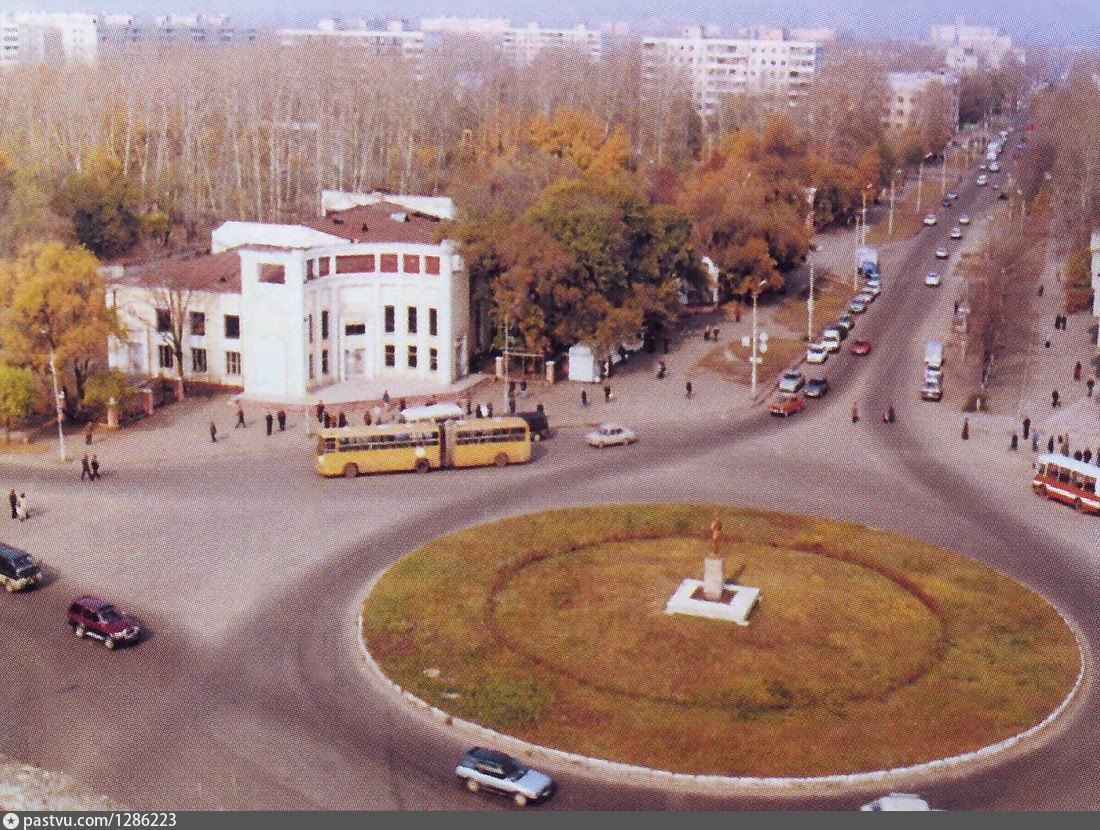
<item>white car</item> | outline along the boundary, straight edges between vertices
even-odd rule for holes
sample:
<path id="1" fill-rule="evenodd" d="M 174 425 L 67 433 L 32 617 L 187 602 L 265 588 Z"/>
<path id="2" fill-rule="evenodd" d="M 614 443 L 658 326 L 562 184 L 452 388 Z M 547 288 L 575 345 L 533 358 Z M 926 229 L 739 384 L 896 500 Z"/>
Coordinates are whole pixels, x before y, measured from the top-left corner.
<path id="1" fill-rule="evenodd" d="M 616 423 L 606 423 L 589 432 L 586 436 L 586 443 L 591 446 L 601 448 L 614 445 L 628 445 L 637 441 L 637 437 L 633 430 Z"/>
<path id="2" fill-rule="evenodd" d="M 950 234 L 950 238 L 953 240 L 961 240 L 963 235 L 961 227 L 956 226 L 951 229 Z"/>
<path id="3" fill-rule="evenodd" d="M 976 184 L 980 186 L 984 186 L 988 184 L 988 176 L 983 173 L 978 176 L 976 180 Z"/>
<path id="4" fill-rule="evenodd" d="M 925 216 L 923 221 L 926 226 L 933 226 L 937 224 L 937 218 L 934 213 L 930 213 Z"/>
<path id="5" fill-rule="evenodd" d="M 932 809 L 926 800 L 915 794 L 894 792 L 876 799 L 860 807 L 860 811 L 931 811 Z"/>
<path id="6" fill-rule="evenodd" d="M 924 285 L 932 287 L 937 287 L 941 285 L 941 278 L 939 274 L 935 272 L 928 272 L 924 278 Z"/>
<path id="7" fill-rule="evenodd" d="M 829 351 L 824 343 L 813 343 L 808 347 L 806 357 L 806 362 L 812 364 L 820 364 L 825 363 L 828 357 Z"/>
<path id="8" fill-rule="evenodd" d="M 972 222 L 969 214 L 961 214 L 958 220 L 961 225 L 968 225 Z"/>
<path id="9" fill-rule="evenodd" d="M 877 295 L 877 294 L 869 289 L 865 288 L 854 296 L 854 299 L 860 300 L 867 304 L 873 303 Z"/>
<path id="10" fill-rule="evenodd" d="M 989 164 L 989 171 L 995 173 L 1000 171 L 1001 167 L 999 163 L 995 161 Z"/>
<path id="11" fill-rule="evenodd" d="M 876 297 L 881 293 L 881 282 L 877 280 L 866 282 L 861 293 L 867 293 Z"/>
<path id="12" fill-rule="evenodd" d="M 950 254 L 947 248 L 942 246 L 936 248 L 935 254 L 936 258 L 941 259 L 945 259 L 949 258 Z"/>

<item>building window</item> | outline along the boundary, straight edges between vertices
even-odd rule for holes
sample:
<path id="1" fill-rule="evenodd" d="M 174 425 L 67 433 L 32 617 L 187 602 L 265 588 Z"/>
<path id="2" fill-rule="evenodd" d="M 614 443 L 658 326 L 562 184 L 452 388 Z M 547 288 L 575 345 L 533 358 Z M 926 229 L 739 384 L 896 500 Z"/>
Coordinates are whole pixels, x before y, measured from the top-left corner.
<path id="1" fill-rule="evenodd" d="M 365 254 L 363 255 L 350 255 L 337 257 L 336 262 L 336 274 L 374 272 L 375 268 L 375 254 Z"/>
<path id="2" fill-rule="evenodd" d="M 413 334 L 417 333 L 417 309 L 414 305 L 407 307 L 407 330 L 409 334 Z"/>
<path id="3" fill-rule="evenodd" d="M 240 319 L 238 315 L 224 315 L 224 330 L 226 339 L 240 339 Z"/>
<path id="4" fill-rule="evenodd" d="M 329 337 L 329 310 L 321 310 L 321 332 L 320 334 L 321 340 L 327 340 Z"/>
<path id="5" fill-rule="evenodd" d="M 385 333 L 395 333 L 395 306 L 389 305 L 384 306 L 384 329 Z"/>
<path id="6" fill-rule="evenodd" d="M 192 372 L 197 373 L 207 373 L 207 353 L 205 348 L 191 348 L 191 360 Z"/>
<path id="7" fill-rule="evenodd" d="M 387 367 L 395 367 L 396 363 L 396 358 L 395 345 L 391 344 L 386 344 L 384 350 L 384 365 Z"/>
<path id="8" fill-rule="evenodd" d="M 314 355 L 309 353 L 308 358 L 308 376 L 309 380 L 313 380 L 315 378 L 314 359 Z"/>
<path id="9" fill-rule="evenodd" d="M 226 375 L 241 375 L 241 357 L 240 352 L 229 351 L 231 352 L 226 352 Z"/>
<path id="10" fill-rule="evenodd" d="M 330 272 L 330 259 L 326 257 L 318 260 L 318 266 L 317 273 L 318 277 L 322 277 L 327 276 Z"/>
<path id="11" fill-rule="evenodd" d="M 407 362 L 409 368 L 417 368 L 417 348 L 414 344 L 408 347 Z"/>
<path id="12" fill-rule="evenodd" d="M 420 259 L 419 255 L 413 254 L 405 254 L 403 257 L 403 271 L 406 273 L 420 273 Z"/>
<path id="13" fill-rule="evenodd" d="M 322 375 L 329 375 L 329 351 L 325 349 L 321 351 L 321 371 Z"/>
<path id="14" fill-rule="evenodd" d="M 429 348 L 429 369 L 434 372 L 438 370 L 438 350 L 435 348 Z"/>
<path id="15" fill-rule="evenodd" d="M 384 273 L 398 273 L 398 256 L 395 252 L 394 254 L 380 254 L 380 271 Z"/>
<path id="16" fill-rule="evenodd" d="M 205 336 L 205 314 L 202 312 L 195 312 L 193 311 L 189 313 L 189 325 L 190 331 L 193 336 Z"/>
<path id="17" fill-rule="evenodd" d="M 438 311 L 434 308 L 429 308 L 429 336 L 437 336 L 438 332 Z"/>
<path id="18" fill-rule="evenodd" d="M 440 275 L 440 267 L 441 261 L 439 256 L 425 256 L 425 272 L 430 275 Z"/>
<path id="19" fill-rule="evenodd" d="M 171 331 L 171 314 L 169 310 L 157 308 L 156 311 L 156 329 L 158 333 L 166 333 Z"/>
<path id="20" fill-rule="evenodd" d="M 345 325 L 345 336 L 365 335 L 365 323 L 360 323 L 356 324 L 353 323 Z"/>
<path id="21" fill-rule="evenodd" d="M 174 356 L 172 346 L 165 344 L 158 345 L 159 366 L 163 369 L 172 369 L 174 361 L 173 360 Z"/>
<path id="22" fill-rule="evenodd" d="M 307 320 L 307 342 L 312 344 L 314 340 L 314 324 L 313 315 L 309 314 Z"/>

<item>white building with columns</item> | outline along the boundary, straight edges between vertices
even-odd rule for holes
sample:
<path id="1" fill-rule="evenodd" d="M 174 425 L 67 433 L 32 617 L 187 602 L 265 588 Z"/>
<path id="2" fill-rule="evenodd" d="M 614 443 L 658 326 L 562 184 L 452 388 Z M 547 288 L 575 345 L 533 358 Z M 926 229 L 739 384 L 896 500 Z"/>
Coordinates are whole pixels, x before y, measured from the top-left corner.
<path id="1" fill-rule="evenodd" d="M 193 300 L 210 315 L 201 321 L 188 315 L 188 348 L 206 348 L 202 362 L 184 366 L 187 377 L 243 387 L 245 398 L 273 402 L 302 403 L 322 395 L 324 387 L 354 379 L 398 379 L 422 381 L 426 390 L 443 389 L 468 373 L 470 350 L 469 280 L 456 245 L 440 233 L 440 222 L 454 218 L 454 204 L 447 198 L 323 192 L 320 217 L 298 225 L 226 221 L 212 233 L 212 254 L 189 261 L 188 273 L 208 275 L 194 282 Z M 171 366 L 163 366 L 165 334 L 156 332 L 158 303 L 163 306 L 165 284 L 191 285 L 173 272 L 150 268 L 108 283 L 108 300 L 127 310 L 121 317 L 129 329 L 128 342 L 110 344 L 110 365 L 139 372 L 143 354 L 147 373 L 176 376 Z M 237 279 L 222 279 L 231 263 Z"/>

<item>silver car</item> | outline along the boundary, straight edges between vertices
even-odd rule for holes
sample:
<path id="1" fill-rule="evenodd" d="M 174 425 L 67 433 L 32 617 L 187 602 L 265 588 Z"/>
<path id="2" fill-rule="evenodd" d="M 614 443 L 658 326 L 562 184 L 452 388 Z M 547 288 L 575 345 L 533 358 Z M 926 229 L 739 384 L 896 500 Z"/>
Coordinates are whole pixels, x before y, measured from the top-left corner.
<path id="1" fill-rule="evenodd" d="M 601 448 L 614 445 L 629 445 L 636 441 L 637 437 L 633 430 L 616 423 L 606 423 L 589 432 L 586 436 L 586 443 L 591 446 Z"/>
<path id="2" fill-rule="evenodd" d="M 524 807 L 529 803 L 545 800 L 552 795 L 556 787 L 555 782 L 548 776 L 525 766 L 507 753 L 475 746 L 463 756 L 455 771 L 470 792 L 477 792 L 484 788 L 510 797 L 517 807 Z"/>

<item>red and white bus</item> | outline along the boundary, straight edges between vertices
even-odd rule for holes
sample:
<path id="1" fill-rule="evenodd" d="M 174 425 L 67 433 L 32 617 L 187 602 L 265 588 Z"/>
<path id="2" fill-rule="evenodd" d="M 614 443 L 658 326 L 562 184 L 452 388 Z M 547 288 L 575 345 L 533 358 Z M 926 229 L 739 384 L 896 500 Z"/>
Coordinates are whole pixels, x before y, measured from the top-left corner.
<path id="1" fill-rule="evenodd" d="M 1036 470 L 1032 484 L 1033 489 L 1037 495 L 1050 499 L 1054 499 L 1073 506 L 1078 511 L 1092 513 L 1100 513 L 1100 497 L 1097 492 L 1097 484 L 1100 479 L 1100 467 L 1059 454 L 1043 454 L 1038 457 Z"/>

